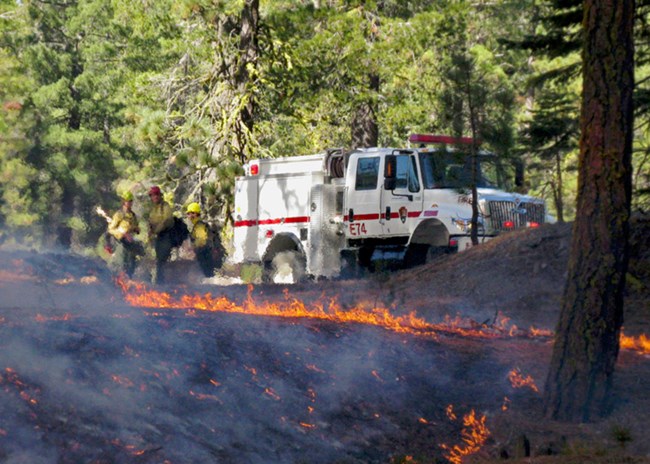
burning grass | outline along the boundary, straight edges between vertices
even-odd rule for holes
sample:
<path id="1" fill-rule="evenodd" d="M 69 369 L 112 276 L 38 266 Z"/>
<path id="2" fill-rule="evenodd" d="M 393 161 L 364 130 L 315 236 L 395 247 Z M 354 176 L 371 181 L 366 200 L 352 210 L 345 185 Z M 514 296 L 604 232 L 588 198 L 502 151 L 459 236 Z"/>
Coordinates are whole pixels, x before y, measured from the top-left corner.
<path id="1" fill-rule="evenodd" d="M 296 298 L 291 297 L 286 288 L 284 292 L 284 301 L 255 301 L 252 296 L 253 286 L 248 286 L 248 296 L 241 305 L 225 297 L 215 297 L 210 294 L 197 295 L 176 294 L 149 289 L 145 284 L 121 278 L 116 281 L 123 292 L 125 300 L 133 306 L 149 308 L 163 308 L 244 314 L 249 315 L 290 318 L 306 318 L 338 323 L 356 323 L 377 326 L 399 333 L 408 333 L 435 339 L 440 333 L 481 338 L 517 337 L 536 338 L 546 338 L 549 332 L 533 328 L 523 330 L 514 325 L 510 325 L 508 318 L 500 314 L 494 324 L 480 324 L 468 318 L 447 316 L 442 323 L 429 323 L 412 312 L 404 316 L 393 315 L 388 308 L 378 307 L 368 310 L 360 306 L 344 308 L 333 298 L 314 302 L 308 305 Z"/>
<path id="2" fill-rule="evenodd" d="M 31 278 L 7 280 L 16 296 L 0 314 L 0 462 L 178 463 L 185 462 L 262 463 L 399 463 L 486 462 L 507 450 L 512 457 L 512 436 L 525 431 L 531 438 L 533 455 L 549 449 L 548 429 L 568 437 L 577 437 L 575 430 L 545 424 L 540 409 L 539 381 L 544 379 L 553 333 L 544 329 L 520 329 L 500 312 L 490 323 L 479 323 L 465 316 L 439 317 L 437 323 L 397 308 L 326 298 L 304 298 L 304 294 L 285 292 L 274 297 L 274 289 L 243 288 L 229 298 L 175 288 L 164 291 L 121 279 L 119 291 L 102 289 L 102 274 L 87 268 L 67 272 L 48 260 L 44 271 L 31 268 L 31 258 L 18 265 Z M 647 337 L 623 335 L 619 378 L 626 387 L 617 391 L 630 406 L 633 415 L 647 405 L 643 373 L 647 371 Z M 599 429 L 593 441 L 619 446 Z M 639 442 L 634 428 L 630 428 L 633 445 Z M 82 282 L 83 276 L 99 276 Z"/>
<path id="3" fill-rule="evenodd" d="M 547 329 L 539 329 L 532 326 L 527 329 L 522 329 L 511 323 L 508 317 L 499 312 L 493 324 L 479 323 L 469 318 L 458 316 L 454 317 L 447 315 L 441 323 L 431 323 L 411 312 L 404 316 L 392 314 L 390 308 L 376 307 L 370 310 L 364 308 L 360 305 L 349 308 L 343 308 L 334 296 L 308 304 L 290 295 L 289 290 L 284 288 L 284 301 L 256 301 L 252 295 L 254 286 L 249 285 L 246 299 L 240 304 L 223 296 L 215 297 L 209 293 L 192 295 L 153 290 L 142 283 L 120 277 L 115 281 L 121 289 L 126 301 L 133 306 L 149 308 L 162 308 L 232 313 L 271 317 L 315 319 L 337 323 L 356 323 L 377 326 L 396 332 L 436 338 L 439 334 L 481 338 L 510 338 L 515 337 L 532 338 L 544 341 L 552 339 L 554 333 Z M 643 354 L 650 354 L 650 341 L 645 334 L 636 337 L 621 334 L 621 348 L 631 350 Z"/>

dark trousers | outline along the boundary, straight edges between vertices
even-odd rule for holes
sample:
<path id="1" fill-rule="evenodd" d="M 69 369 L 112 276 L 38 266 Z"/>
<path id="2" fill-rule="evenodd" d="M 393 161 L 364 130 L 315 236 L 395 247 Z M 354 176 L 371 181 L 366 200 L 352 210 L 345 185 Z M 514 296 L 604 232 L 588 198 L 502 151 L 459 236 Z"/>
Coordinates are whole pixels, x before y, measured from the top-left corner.
<path id="1" fill-rule="evenodd" d="M 199 266 L 206 277 L 213 277 L 215 272 L 215 261 L 213 256 L 213 252 L 212 248 L 205 246 L 207 247 L 196 248 L 195 251 L 196 256 Z"/>
<path id="2" fill-rule="evenodd" d="M 171 237 L 168 231 L 162 231 L 155 239 L 154 247 L 156 258 L 156 266 L 155 283 L 161 284 L 164 283 L 166 278 L 165 273 L 165 264 L 168 260 L 171 254 L 172 246 L 172 242 Z"/>
<path id="3" fill-rule="evenodd" d="M 121 270 L 126 273 L 129 278 L 132 277 L 135 270 L 137 258 L 144 255 L 144 249 L 141 243 L 134 241 L 129 241 L 122 239 L 119 242 L 122 247 Z"/>

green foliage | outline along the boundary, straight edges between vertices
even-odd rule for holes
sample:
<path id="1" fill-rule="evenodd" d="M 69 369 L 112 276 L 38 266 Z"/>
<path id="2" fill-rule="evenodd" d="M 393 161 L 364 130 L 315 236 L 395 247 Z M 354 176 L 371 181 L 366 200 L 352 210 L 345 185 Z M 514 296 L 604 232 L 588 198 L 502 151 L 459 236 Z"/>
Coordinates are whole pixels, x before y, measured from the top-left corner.
<path id="1" fill-rule="evenodd" d="M 127 185 L 140 197 L 155 182 L 171 192 L 179 205 L 200 198 L 215 221 L 230 217 L 234 179 L 247 159 L 316 153 L 331 147 L 351 147 L 353 121 L 359 106 L 369 105 L 379 131 L 380 146 L 404 146 L 410 132 L 437 132 L 470 135 L 467 96 L 471 94 L 476 126 L 485 146 L 503 155 L 503 176 L 511 175 L 517 163 L 526 166 L 527 179 L 522 188 L 570 203 L 576 183 L 571 168 L 574 159 L 580 82 L 576 78 L 580 3 L 530 0 L 485 2 L 416 0 L 303 2 L 299 0 L 260 1 L 256 48 L 243 48 L 241 24 L 250 4 L 241 0 L 222 2 L 199 0 L 140 2 L 129 0 L 87 0 L 83 2 L 5 2 L 0 2 L 0 167 L 4 181 L 0 188 L 0 223 L 19 237 L 28 236 L 35 242 L 66 244 L 66 233 L 80 246 L 94 244 L 106 225 L 93 211 L 96 204 L 112 205 L 116 189 Z M 638 205 L 647 204 L 648 178 L 646 95 L 647 70 L 644 63 L 638 70 L 639 151 L 635 155 L 635 192 L 640 192 Z M 564 173 L 562 189 L 557 190 L 557 157 Z M 639 63 L 647 62 L 646 46 L 641 45 Z M 639 6 L 639 17 L 645 17 L 645 4 Z"/>

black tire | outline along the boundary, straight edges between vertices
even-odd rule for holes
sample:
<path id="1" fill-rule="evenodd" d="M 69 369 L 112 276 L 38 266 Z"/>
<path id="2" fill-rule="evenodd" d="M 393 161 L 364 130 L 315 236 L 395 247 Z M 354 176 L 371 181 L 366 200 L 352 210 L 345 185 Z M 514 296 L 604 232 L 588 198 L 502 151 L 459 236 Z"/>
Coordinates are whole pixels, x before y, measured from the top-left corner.
<path id="1" fill-rule="evenodd" d="M 404 257 L 405 267 L 410 268 L 429 263 L 446 254 L 450 253 L 449 247 L 441 247 L 431 246 L 427 244 L 410 244 Z"/>
<path id="2" fill-rule="evenodd" d="M 404 264 L 406 268 L 410 268 L 421 265 L 425 264 L 427 261 L 428 251 L 430 247 L 428 244 L 423 244 L 411 243 L 408 247 L 404 257 Z"/>

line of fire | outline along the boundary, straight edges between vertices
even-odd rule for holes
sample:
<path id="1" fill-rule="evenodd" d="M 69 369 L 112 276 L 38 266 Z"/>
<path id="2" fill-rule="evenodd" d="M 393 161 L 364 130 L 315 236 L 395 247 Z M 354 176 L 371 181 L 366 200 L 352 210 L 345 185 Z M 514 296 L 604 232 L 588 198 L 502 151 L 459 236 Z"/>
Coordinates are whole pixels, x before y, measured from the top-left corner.
<path id="1" fill-rule="evenodd" d="M 285 288 L 280 297 L 266 299 L 250 285 L 239 300 L 180 287 L 161 289 L 121 277 L 109 282 L 97 275 L 51 278 L 4 269 L 0 275 L 2 291 L 28 283 L 40 285 L 52 299 L 42 298 L 28 313 L 3 306 L 0 315 L 0 460 L 21 458 L 25 462 L 159 463 L 210 462 L 290 463 L 295 462 L 326 463 L 342 462 L 393 463 L 465 462 L 493 454 L 502 439 L 491 433 L 491 425 L 513 414 L 523 414 L 531 402 L 540 401 L 544 372 L 527 360 L 549 357 L 554 333 L 550 329 L 516 327 L 503 311 L 488 323 L 457 315 L 433 322 L 410 312 L 366 304 L 342 305 L 333 294 L 304 301 Z M 645 335 L 621 336 L 622 368 L 638 365 L 650 355 L 650 339 Z M 54 304 L 60 288 L 79 298 Z M 93 290 L 106 284 L 112 289 L 108 294 Z M 25 269 L 25 262 L 15 261 L 16 269 Z"/>

